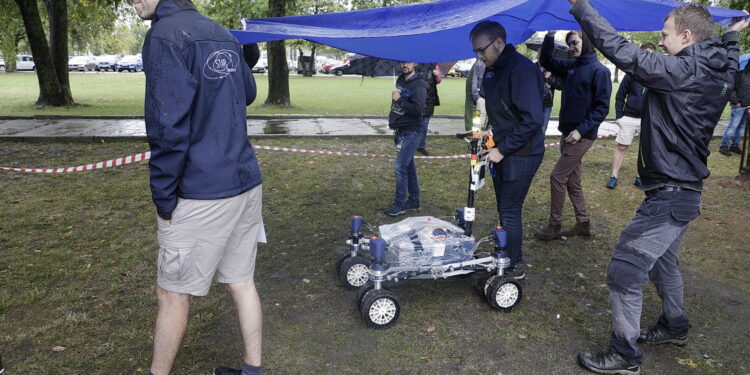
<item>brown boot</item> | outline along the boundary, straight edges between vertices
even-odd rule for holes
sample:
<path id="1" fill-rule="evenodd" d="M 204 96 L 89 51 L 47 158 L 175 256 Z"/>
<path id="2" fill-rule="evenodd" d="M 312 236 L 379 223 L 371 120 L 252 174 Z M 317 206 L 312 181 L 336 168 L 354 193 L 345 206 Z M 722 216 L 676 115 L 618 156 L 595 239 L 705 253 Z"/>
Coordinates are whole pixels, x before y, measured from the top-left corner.
<path id="1" fill-rule="evenodd" d="M 555 239 L 561 237 L 561 225 L 553 225 L 549 224 L 544 228 L 536 232 L 535 236 L 537 239 L 546 241 Z"/>
<path id="2" fill-rule="evenodd" d="M 590 225 L 590 221 L 586 221 L 584 222 L 577 222 L 575 226 L 569 230 L 563 232 L 560 234 L 567 237 L 574 236 L 591 237 Z"/>

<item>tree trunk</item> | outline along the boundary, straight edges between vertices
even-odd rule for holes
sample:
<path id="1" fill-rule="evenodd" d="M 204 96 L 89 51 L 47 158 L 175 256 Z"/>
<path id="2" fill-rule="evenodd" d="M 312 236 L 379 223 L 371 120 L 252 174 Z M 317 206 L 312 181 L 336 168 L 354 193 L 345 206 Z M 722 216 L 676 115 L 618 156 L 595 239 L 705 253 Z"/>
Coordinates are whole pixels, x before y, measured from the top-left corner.
<path id="1" fill-rule="evenodd" d="M 268 54 L 268 71 L 269 87 L 268 96 L 264 105 L 287 106 L 291 105 L 289 89 L 289 73 L 287 63 L 285 45 L 284 41 L 267 42 Z M 269 17 L 281 17 L 285 15 L 286 3 L 287 0 L 269 0 L 268 5 L 268 12 Z"/>
<path id="2" fill-rule="evenodd" d="M 67 1 L 61 0 L 44 0 L 46 6 L 48 11 L 48 15 L 50 34 L 50 52 L 55 70 L 63 93 L 72 105 L 73 101 L 69 81 L 68 58 L 68 22 Z"/>
<path id="3" fill-rule="evenodd" d="M 27 35 L 28 42 L 34 57 L 35 65 L 40 92 L 37 102 L 38 105 L 63 106 L 73 104 L 72 97 L 66 94 L 61 85 L 55 69 L 38 8 L 37 4 L 35 0 L 15 0 L 19 8 L 23 20 Z"/>

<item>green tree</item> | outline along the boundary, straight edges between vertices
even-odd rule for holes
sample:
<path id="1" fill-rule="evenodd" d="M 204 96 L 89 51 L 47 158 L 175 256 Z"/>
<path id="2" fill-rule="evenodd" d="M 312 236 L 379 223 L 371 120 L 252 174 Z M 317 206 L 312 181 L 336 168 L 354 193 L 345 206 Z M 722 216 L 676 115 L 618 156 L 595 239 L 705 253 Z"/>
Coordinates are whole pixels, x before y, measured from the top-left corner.
<path id="1" fill-rule="evenodd" d="M 15 0 L 24 26 L 28 43 L 35 61 L 35 66 L 40 92 L 37 101 L 37 105 L 64 106 L 74 104 L 70 88 L 68 71 L 69 31 L 69 26 L 81 26 L 69 23 L 71 13 L 68 7 L 68 1 L 60 0 L 41 0 L 46 12 L 46 22 L 42 21 L 45 12 L 40 11 L 38 0 Z M 78 13 L 89 11 L 93 8 L 88 8 L 78 11 L 80 4 L 89 4 L 99 10 L 107 6 L 115 7 L 119 4 L 119 0 L 83 0 L 75 1 L 71 0 L 74 20 L 78 21 L 79 17 L 83 17 Z"/>
<path id="2" fill-rule="evenodd" d="M 24 38 L 24 26 L 16 5 L 12 0 L 0 0 L 0 25 L 4 25 L 0 29 L 0 53 L 5 58 L 6 70 L 10 72 L 15 71 L 16 65 L 16 56 L 18 53 L 18 45 Z"/>

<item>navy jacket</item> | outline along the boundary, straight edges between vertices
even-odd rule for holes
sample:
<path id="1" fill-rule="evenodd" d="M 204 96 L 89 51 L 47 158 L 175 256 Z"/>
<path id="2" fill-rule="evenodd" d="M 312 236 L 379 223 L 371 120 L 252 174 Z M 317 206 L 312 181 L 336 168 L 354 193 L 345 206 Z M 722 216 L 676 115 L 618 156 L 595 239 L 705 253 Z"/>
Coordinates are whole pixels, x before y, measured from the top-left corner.
<path id="1" fill-rule="evenodd" d="M 153 199 L 159 216 L 169 220 L 179 197 L 194 199 L 217 199 L 238 195 L 259 185 L 262 181 L 256 156 L 248 140 L 246 120 L 246 106 L 255 101 L 256 89 L 250 69 L 243 60 L 241 46 L 233 35 L 217 23 L 201 15 L 188 0 L 162 0 L 157 6 L 151 27 L 146 36 L 142 54 L 146 76 L 145 119 L 148 140 L 151 149 L 150 170 L 150 185 Z"/>
<path id="2" fill-rule="evenodd" d="M 574 59 L 553 59 L 554 41 L 553 36 L 545 36 L 540 57 L 540 64 L 554 75 L 563 79 L 563 85 L 558 129 L 566 136 L 574 130 L 578 130 L 582 137 L 596 139 L 599 126 L 605 119 L 609 111 L 609 105 L 611 94 L 611 82 L 609 70 L 598 61 L 595 53 L 586 54 Z"/>
<path id="3" fill-rule="evenodd" d="M 493 139 L 499 151 L 505 156 L 518 156 L 539 155 L 544 153 L 543 112 L 544 78 L 538 66 L 516 51 L 512 45 L 507 44 L 494 64 L 485 70 L 480 95 L 485 98 L 486 111 L 493 133 Z"/>
<path id="4" fill-rule="evenodd" d="M 666 185 L 702 190 L 702 180 L 710 176 L 706 161 L 709 154 L 708 144 L 733 87 L 738 69 L 739 53 L 738 32 L 724 33 L 722 44 L 715 36 L 686 47 L 675 56 L 652 53 L 640 49 L 617 33 L 607 21 L 597 13 L 587 0 L 579 0 L 570 10 L 597 48 L 613 63 L 649 89 L 641 120 L 641 132 L 638 168 L 644 191 Z"/>
<path id="5" fill-rule="evenodd" d="M 617 120 L 625 116 L 636 118 L 640 118 L 644 101 L 644 98 L 648 90 L 648 88 L 633 80 L 629 74 L 626 74 L 621 83 L 616 95 L 616 100 L 615 107 Z"/>
<path id="6" fill-rule="evenodd" d="M 412 131 L 421 130 L 426 99 L 426 85 L 420 74 L 416 74 L 406 81 L 403 74 L 398 77 L 396 87 L 401 90 L 399 101 L 392 101 L 391 110 L 389 114 L 389 128 L 400 130 L 410 130 Z"/>

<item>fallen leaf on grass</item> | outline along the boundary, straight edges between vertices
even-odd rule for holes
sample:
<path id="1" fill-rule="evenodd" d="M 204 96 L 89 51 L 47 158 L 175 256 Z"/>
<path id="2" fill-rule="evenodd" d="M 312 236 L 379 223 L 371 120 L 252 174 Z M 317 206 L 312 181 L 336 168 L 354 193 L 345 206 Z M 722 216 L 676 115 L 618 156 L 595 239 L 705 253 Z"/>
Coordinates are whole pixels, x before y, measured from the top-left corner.
<path id="1" fill-rule="evenodd" d="M 304 279 L 302 280 L 304 283 L 308 283 L 308 284 L 312 281 L 306 278 L 302 278 Z"/>
<path id="2" fill-rule="evenodd" d="M 526 339 L 527 337 L 527 335 L 523 334 L 518 334 L 518 338 L 521 339 Z"/>
<path id="3" fill-rule="evenodd" d="M 52 351 L 55 352 L 61 352 L 67 349 L 65 348 L 67 347 L 59 346 L 54 346 L 53 348 L 52 346 Z"/>
<path id="4" fill-rule="evenodd" d="M 430 333 L 435 331 L 436 329 L 436 327 L 434 326 L 430 326 L 425 329 L 426 332 Z"/>
<path id="5" fill-rule="evenodd" d="M 420 357 L 420 361 L 421 360 L 425 362 L 432 362 L 432 358 L 424 356 Z"/>
<path id="6" fill-rule="evenodd" d="M 679 365 L 688 366 L 692 368 L 697 368 L 698 364 L 693 361 L 693 359 L 689 358 L 684 359 L 675 357 Z"/>

